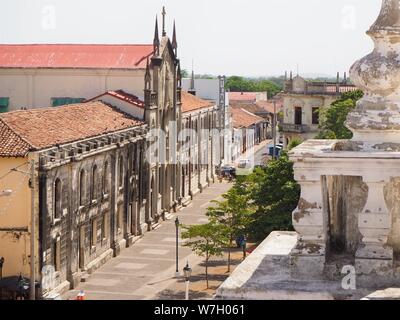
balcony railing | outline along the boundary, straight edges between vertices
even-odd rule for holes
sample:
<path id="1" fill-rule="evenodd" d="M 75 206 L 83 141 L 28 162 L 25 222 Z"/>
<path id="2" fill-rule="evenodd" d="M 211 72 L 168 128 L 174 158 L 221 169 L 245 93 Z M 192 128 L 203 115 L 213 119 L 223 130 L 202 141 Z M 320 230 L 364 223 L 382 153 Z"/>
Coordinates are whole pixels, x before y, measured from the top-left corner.
<path id="1" fill-rule="evenodd" d="M 294 124 L 283 123 L 282 125 L 281 123 L 281 131 L 284 132 L 304 133 L 308 132 L 310 131 L 310 127 L 306 125 L 302 125 Z"/>

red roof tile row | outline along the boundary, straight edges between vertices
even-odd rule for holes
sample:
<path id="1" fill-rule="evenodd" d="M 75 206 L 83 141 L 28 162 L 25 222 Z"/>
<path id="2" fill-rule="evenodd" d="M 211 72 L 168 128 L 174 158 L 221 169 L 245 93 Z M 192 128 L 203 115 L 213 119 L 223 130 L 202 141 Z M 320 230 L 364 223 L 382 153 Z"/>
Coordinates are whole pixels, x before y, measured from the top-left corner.
<path id="1" fill-rule="evenodd" d="M 231 108 L 232 120 L 234 129 L 235 128 L 246 128 L 258 123 L 266 121 L 265 120 L 265 119 L 249 112 L 242 108 Z"/>
<path id="2" fill-rule="evenodd" d="M 142 69 L 146 68 L 147 57 L 153 56 L 153 45 L 98 45 L 68 44 L 33 44 L 31 45 L 0 45 L 0 68 L 78 68 L 123 69 Z"/>
<path id="3" fill-rule="evenodd" d="M 213 106 L 213 103 L 209 101 L 205 100 L 204 100 L 185 91 L 182 91 L 181 96 L 182 108 L 182 112 L 185 113 L 197 110 L 204 108 L 208 108 Z"/>
<path id="4" fill-rule="evenodd" d="M 99 100 L 102 96 L 108 95 L 116 98 L 121 100 L 138 107 L 143 108 L 145 107 L 145 103 L 141 99 L 134 95 L 126 92 L 122 90 L 118 90 L 116 91 L 109 91 L 98 96 L 94 98 L 87 100 L 87 102 Z"/>
<path id="5" fill-rule="evenodd" d="M 62 144 L 69 143 L 118 131 L 145 124 L 144 123 L 101 102 L 88 102 L 90 103 L 76 104 L 58 107 L 24 110 L 16 111 L 0 114 L 0 156 L 5 157 L 22 157 L 27 155 L 31 151 L 39 150 Z"/>

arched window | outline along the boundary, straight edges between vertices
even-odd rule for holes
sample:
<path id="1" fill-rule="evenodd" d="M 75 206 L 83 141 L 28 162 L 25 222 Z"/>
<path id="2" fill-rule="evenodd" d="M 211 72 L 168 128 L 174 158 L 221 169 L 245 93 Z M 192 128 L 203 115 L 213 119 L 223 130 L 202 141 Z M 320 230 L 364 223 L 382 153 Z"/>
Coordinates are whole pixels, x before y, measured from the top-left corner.
<path id="1" fill-rule="evenodd" d="M 79 196 L 79 200 L 80 206 L 84 206 L 85 205 L 86 187 L 86 176 L 85 171 L 83 168 L 80 172 L 80 180 L 79 178 L 80 183 Z"/>
<path id="2" fill-rule="evenodd" d="M 103 181 L 103 194 L 109 194 L 110 188 L 110 174 L 109 165 L 107 161 L 104 166 Z"/>
<path id="3" fill-rule="evenodd" d="M 119 174 L 118 185 L 121 189 L 123 187 L 124 181 L 124 169 L 123 158 L 122 155 L 119 159 Z"/>
<path id="4" fill-rule="evenodd" d="M 54 219 L 60 219 L 62 214 L 62 187 L 61 180 L 57 178 L 54 185 Z"/>
<path id="5" fill-rule="evenodd" d="M 97 165 L 94 165 L 92 171 L 92 182 L 91 180 L 92 189 L 91 200 L 97 200 L 98 196 L 98 172 Z"/>

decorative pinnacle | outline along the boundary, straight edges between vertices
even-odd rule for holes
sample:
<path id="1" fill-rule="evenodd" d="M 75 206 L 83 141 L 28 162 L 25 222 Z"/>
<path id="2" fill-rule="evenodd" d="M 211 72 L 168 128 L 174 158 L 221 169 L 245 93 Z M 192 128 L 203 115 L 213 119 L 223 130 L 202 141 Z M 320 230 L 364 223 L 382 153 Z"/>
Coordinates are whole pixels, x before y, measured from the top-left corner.
<path id="1" fill-rule="evenodd" d="M 165 25 L 165 21 L 166 11 L 164 6 L 163 5 L 162 14 L 163 17 L 162 22 L 162 35 L 163 37 L 166 36 Z"/>
<path id="2" fill-rule="evenodd" d="M 177 45 L 176 29 L 175 22 L 174 20 L 173 29 L 172 45 L 173 49 L 175 49 L 176 50 L 178 46 Z"/>
<path id="3" fill-rule="evenodd" d="M 400 34 L 400 0 L 383 0 L 381 11 L 378 18 L 367 33 L 372 34 L 377 32 L 384 31 L 391 33 Z"/>

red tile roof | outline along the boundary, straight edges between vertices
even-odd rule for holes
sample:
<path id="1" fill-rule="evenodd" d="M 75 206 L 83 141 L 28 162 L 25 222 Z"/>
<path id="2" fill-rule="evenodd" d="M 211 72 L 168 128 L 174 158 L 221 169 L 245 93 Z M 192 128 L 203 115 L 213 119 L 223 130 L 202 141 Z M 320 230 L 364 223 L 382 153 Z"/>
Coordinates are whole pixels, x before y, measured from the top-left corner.
<path id="1" fill-rule="evenodd" d="M 229 100 L 232 101 L 256 101 L 257 93 L 258 92 L 229 92 Z"/>
<path id="2" fill-rule="evenodd" d="M 249 112 L 244 109 L 240 108 L 231 108 L 233 127 L 236 128 L 246 128 L 251 126 L 257 123 L 263 122 L 266 120 L 265 119 Z"/>
<path id="3" fill-rule="evenodd" d="M 0 68 L 85 68 L 128 69 L 142 69 L 146 67 L 146 58 L 153 55 L 153 45 L 97 45 L 63 44 L 33 44 L 31 45 L 0 45 Z"/>
<path id="4" fill-rule="evenodd" d="M 232 109 L 235 108 L 244 109 L 250 112 L 255 114 L 260 113 L 269 113 L 273 114 L 274 112 L 274 105 L 272 101 L 260 101 L 252 103 L 234 102 L 230 102 L 230 106 Z M 278 101 L 276 104 L 276 111 L 278 114 L 281 110 L 282 105 L 283 101 Z"/>
<path id="5" fill-rule="evenodd" d="M 24 110 L 16 111 L 0 114 L 0 156 L 5 157 L 21 157 L 26 156 L 29 151 L 39 150 L 62 144 L 73 142 L 93 137 L 126 129 L 144 124 L 144 123 L 101 102 L 88 102 L 90 103 L 76 104 L 58 107 Z"/>
<path id="6" fill-rule="evenodd" d="M 208 108 L 213 106 L 213 103 L 209 101 L 205 100 L 204 100 L 185 91 L 182 91 L 181 97 L 182 107 L 182 112 L 184 113 L 193 111 L 204 108 Z"/>
<path id="7" fill-rule="evenodd" d="M 109 91 L 94 98 L 87 100 L 87 102 L 99 100 L 102 96 L 108 95 L 116 98 L 121 100 L 138 107 L 143 108 L 145 107 L 145 103 L 141 99 L 134 95 L 126 92 L 122 90 L 119 90 L 115 91 Z"/>

